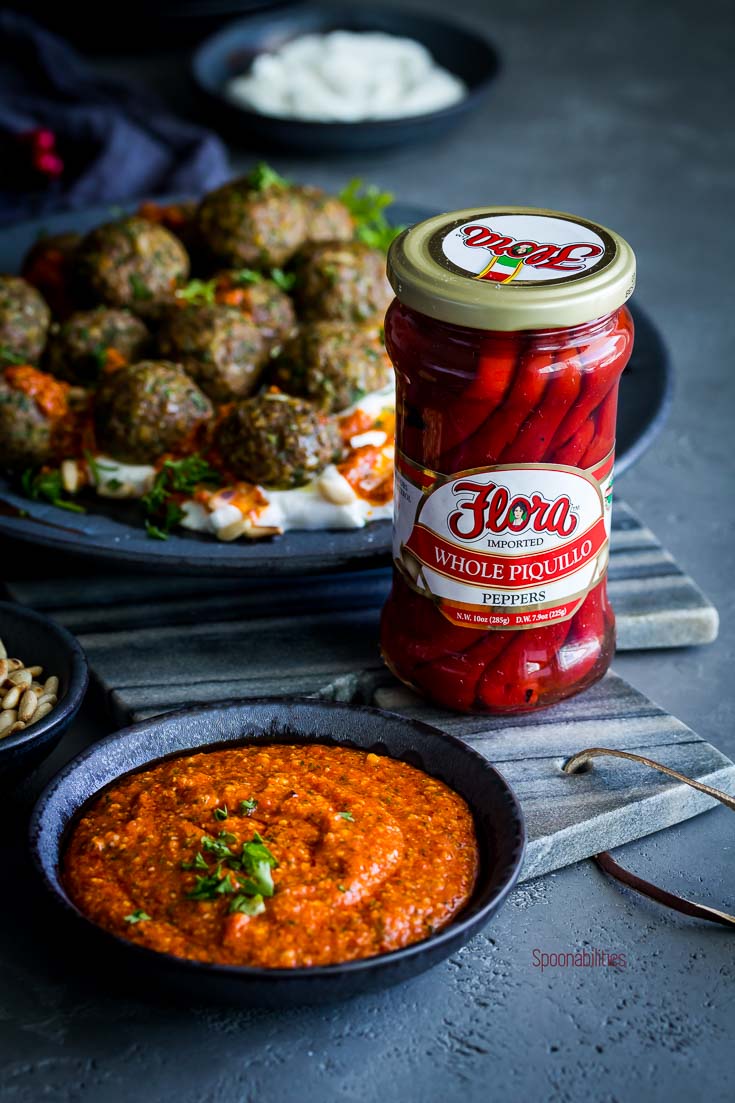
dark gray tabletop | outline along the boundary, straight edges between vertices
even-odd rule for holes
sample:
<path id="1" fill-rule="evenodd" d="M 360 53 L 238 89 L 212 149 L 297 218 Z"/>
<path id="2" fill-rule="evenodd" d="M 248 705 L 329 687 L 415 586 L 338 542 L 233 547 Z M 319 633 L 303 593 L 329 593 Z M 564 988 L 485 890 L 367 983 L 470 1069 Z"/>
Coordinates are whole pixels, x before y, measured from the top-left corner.
<path id="1" fill-rule="evenodd" d="M 325 1103 L 332 1100 L 487 1103 L 491 1100 L 731 1100 L 735 1094 L 732 1056 L 735 994 L 732 933 L 679 918 L 622 890 L 586 862 L 519 889 L 491 926 L 455 958 L 405 987 L 329 1009 L 274 1013 L 138 1002 L 76 977 L 72 966 L 44 949 L 42 918 L 20 924 L 12 907 L 12 867 L 6 871 L 0 922 L 0 1046 L 4 1065 L 0 1095 L 9 1101 L 191 1103 Z M 622 1 L 587 4 L 528 0 L 502 5 L 480 0 L 456 0 L 450 11 L 494 37 L 504 56 L 504 68 L 486 108 L 440 145 L 318 163 L 276 157 L 278 169 L 329 187 L 361 174 L 408 200 L 438 209 L 501 201 L 556 207 L 600 220 L 627 236 L 639 256 L 639 298 L 669 339 L 679 385 L 669 425 L 650 452 L 620 483 L 625 497 L 720 607 L 720 641 L 703 649 L 620 654 L 617 671 L 729 755 L 735 755 L 731 657 L 733 653 L 732 518 L 735 313 L 731 304 L 733 104 L 725 92 L 735 45 L 729 4 Z M 620 861 L 680 892 L 735 910 L 731 814 L 720 809 L 623 849 Z M 107 71 L 137 72 L 157 85 L 181 111 L 187 107 L 186 79 L 174 57 L 105 61 Z M 558 952 L 586 948 L 626 954 L 626 969 L 535 968 L 533 951 Z M 49 770 L 105 727 L 92 702 Z M 425 0 L 415 6 L 446 13 L 444 0 Z M 234 150 L 235 165 L 247 165 L 254 155 Z"/>

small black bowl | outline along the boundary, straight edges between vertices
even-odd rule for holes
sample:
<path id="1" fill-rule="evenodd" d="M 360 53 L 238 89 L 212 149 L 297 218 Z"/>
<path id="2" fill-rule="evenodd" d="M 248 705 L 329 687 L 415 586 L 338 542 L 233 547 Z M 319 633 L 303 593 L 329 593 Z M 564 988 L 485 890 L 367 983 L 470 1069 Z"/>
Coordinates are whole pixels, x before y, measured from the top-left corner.
<path id="1" fill-rule="evenodd" d="M 5 779 L 27 771 L 51 753 L 79 710 L 88 685 L 88 667 L 86 657 L 79 643 L 66 629 L 47 617 L 27 607 L 11 602 L 0 602 L 0 635 L 10 656 L 19 657 L 26 665 L 42 665 L 45 678 L 55 674 L 59 679 L 58 703 L 46 716 L 28 728 L 0 739 L 0 777 Z"/>
<path id="2" fill-rule="evenodd" d="M 43 880 L 72 922 L 69 928 L 78 938 L 64 938 L 65 951 L 74 940 L 86 958 L 93 947 L 104 955 L 105 976 L 115 969 L 129 980 L 136 975 L 145 978 L 144 991 L 160 985 L 182 991 L 189 996 L 274 1007 L 338 1000 L 400 982 L 424 970 L 456 951 L 484 926 L 504 900 L 518 877 L 525 846 L 523 817 L 516 798 L 504 779 L 486 759 L 461 741 L 424 724 L 374 709 L 310 700 L 260 699 L 185 709 L 144 721 L 101 740 L 71 761 L 47 786 L 34 809 L 30 827 L 30 847 Z M 241 742 L 285 742 L 337 744 L 388 755 L 418 767 L 449 785 L 466 800 L 474 816 L 481 856 L 478 881 L 470 903 L 449 926 L 418 943 L 390 953 L 337 965 L 289 969 L 270 969 L 207 964 L 152 951 L 102 930 L 82 915 L 69 898 L 60 879 L 60 861 L 69 827 L 89 800 L 124 774 L 147 766 L 165 756 Z"/>
<path id="3" fill-rule="evenodd" d="M 348 8 L 323 4 L 311 4 L 234 22 L 203 42 L 192 61 L 193 78 L 216 110 L 218 125 L 224 122 L 236 126 L 241 140 L 255 139 L 258 144 L 290 148 L 311 154 L 316 152 L 365 151 L 433 139 L 452 128 L 481 101 L 497 71 L 499 59 L 494 48 L 477 33 L 456 24 L 411 11 L 368 5 Z M 327 33 L 334 30 L 375 31 L 411 38 L 426 46 L 437 63 L 462 79 L 468 88 L 465 98 L 446 108 L 420 115 L 391 119 L 356 122 L 319 122 L 265 115 L 234 104 L 225 91 L 228 80 L 247 71 L 257 54 L 274 51 L 295 37 L 310 33 Z"/>

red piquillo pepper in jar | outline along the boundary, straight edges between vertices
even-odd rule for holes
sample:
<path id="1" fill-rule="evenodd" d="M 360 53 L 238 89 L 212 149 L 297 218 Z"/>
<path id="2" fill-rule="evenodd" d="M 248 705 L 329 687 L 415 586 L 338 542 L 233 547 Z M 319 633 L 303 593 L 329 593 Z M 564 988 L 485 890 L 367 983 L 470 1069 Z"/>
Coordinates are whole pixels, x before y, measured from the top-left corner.
<path id="1" fill-rule="evenodd" d="M 626 242 L 613 232 L 569 214 L 524 208 L 462 210 L 422 222 L 397 237 L 389 253 L 388 274 L 397 296 L 385 317 L 386 344 L 397 373 L 397 412 L 393 587 L 382 616 L 381 645 L 385 661 L 400 678 L 445 708 L 511 714 L 552 704 L 592 684 L 606 672 L 614 650 L 615 624 L 606 589 L 618 383 L 633 348 L 633 323 L 625 304 L 635 284 L 635 257 Z"/>

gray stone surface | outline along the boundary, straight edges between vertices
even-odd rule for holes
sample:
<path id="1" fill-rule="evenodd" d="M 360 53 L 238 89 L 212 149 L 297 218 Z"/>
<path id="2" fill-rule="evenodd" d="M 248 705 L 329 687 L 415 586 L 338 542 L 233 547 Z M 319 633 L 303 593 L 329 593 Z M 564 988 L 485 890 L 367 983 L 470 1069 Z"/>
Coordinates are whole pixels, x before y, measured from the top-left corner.
<path id="1" fill-rule="evenodd" d="M 489 1103 L 493 1100 L 682 1103 L 699 1099 L 727 1103 L 735 1096 L 733 1061 L 735 972 L 731 933 L 675 916 L 622 890 L 587 862 L 520 887 L 486 932 L 452 960 L 403 988 L 331 1009 L 283 1014 L 157 1004 L 123 998 L 104 983 L 80 981 L 63 952 L 50 952 L 45 917 L 23 916 L 5 902 L 28 899 L 20 837 L 7 830 L 0 932 L 1 1095 L 14 1103 L 48 1099 L 60 1103 L 294 1103 L 362 1102 Z M 451 12 L 495 37 L 505 56 L 504 71 L 484 111 L 439 146 L 315 164 L 278 157 L 277 166 L 331 186 L 354 174 L 368 175 L 407 198 L 436 208 L 498 200 L 554 206 L 601 219 L 628 236 L 641 262 L 638 294 L 669 340 L 680 382 L 670 423 L 650 453 L 620 481 L 619 489 L 721 610 L 721 639 L 708 648 L 624 653 L 615 662 L 619 673 L 732 757 L 735 752 L 732 511 L 735 313 L 731 310 L 733 105 L 728 86 L 735 49 L 731 4 L 617 0 L 588 4 L 526 0 L 504 5 L 458 0 Z M 619 859 L 649 878 L 733 911 L 732 814 L 719 809 L 621 849 Z M 616 970 L 534 967 L 533 950 L 565 951 L 586 945 L 626 954 L 627 966 Z M 169 58 L 132 65 L 123 58 L 106 66 L 154 80 L 183 111 L 187 86 Z M 104 721 L 90 709 L 48 769 L 104 730 Z M 441 0 L 427 0 L 416 7 L 447 11 Z"/>

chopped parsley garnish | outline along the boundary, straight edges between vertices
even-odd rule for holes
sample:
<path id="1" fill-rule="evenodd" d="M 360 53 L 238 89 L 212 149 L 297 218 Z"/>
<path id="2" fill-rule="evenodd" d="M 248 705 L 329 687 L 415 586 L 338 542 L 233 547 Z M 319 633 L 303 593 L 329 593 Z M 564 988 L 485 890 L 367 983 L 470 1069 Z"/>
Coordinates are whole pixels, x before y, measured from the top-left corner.
<path id="1" fill-rule="evenodd" d="M 270 278 L 282 291 L 287 292 L 291 291 L 296 282 L 296 277 L 295 273 L 285 273 L 281 268 L 273 268 L 270 273 Z"/>
<path id="2" fill-rule="evenodd" d="M 347 891 L 346 887 L 341 883 L 337 883 L 337 888 L 340 893 L 344 893 Z"/>
<path id="3" fill-rule="evenodd" d="M 274 170 L 266 162 L 259 162 L 251 171 L 248 175 L 247 180 L 251 188 L 256 191 L 261 191 L 270 188 L 289 188 L 290 182 Z"/>
<path id="4" fill-rule="evenodd" d="M 338 817 L 349 822 L 354 822 L 354 818 L 353 814 L 349 811 L 342 811 L 337 813 Z"/>
<path id="5" fill-rule="evenodd" d="M 141 909 L 137 909 L 124 917 L 124 920 L 131 925 L 141 922 L 151 920 L 151 916 Z"/>
<path id="6" fill-rule="evenodd" d="M 265 912 L 265 903 L 261 894 L 257 894 L 250 896 L 243 893 L 236 895 L 230 903 L 229 913 L 241 913 L 251 916 L 256 916 Z"/>
<path id="7" fill-rule="evenodd" d="M 77 513 L 86 513 L 85 508 L 66 496 L 59 470 L 43 471 L 35 471 L 31 468 L 27 468 L 21 476 L 21 485 L 24 492 L 29 498 L 37 501 L 44 500 L 55 506 Z"/>
<path id="8" fill-rule="evenodd" d="M 341 202 L 347 207 L 356 223 L 356 235 L 357 239 L 374 248 L 386 251 L 393 240 L 405 227 L 392 225 L 385 216 L 384 210 L 394 201 L 391 193 L 382 192 L 374 185 L 363 186 L 363 181 L 359 178 L 353 178 L 339 195 Z"/>
<path id="9" fill-rule="evenodd" d="M 129 274 L 129 286 L 135 300 L 149 300 L 153 297 L 153 293 L 136 273 Z"/>
<path id="10" fill-rule="evenodd" d="M 203 869 L 208 871 L 206 876 L 197 876 L 192 890 L 187 893 L 188 898 L 199 901 L 212 900 L 223 894 L 236 894 L 230 906 L 230 911 L 254 915 L 260 914 L 265 908 L 263 897 L 272 897 L 275 891 L 271 871 L 279 864 L 260 835 L 255 831 L 251 841 L 243 843 L 239 854 L 228 845 L 236 842 L 236 837 L 228 832 L 221 832 L 217 839 L 204 835 L 201 840 L 202 849 L 217 859 L 213 867 L 208 866 L 204 856 L 200 851 L 193 863 L 181 864 L 184 869 Z"/>
<path id="11" fill-rule="evenodd" d="M 140 499 L 146 514 L 146 530 L 149 536 L 158 539 L 167 539 L 172 529 L 184 516 L 184 512 L 176 499 L 177 495 L 190 496 L 200 484 L 215 487 L 220 486 L 221 478 L 217 471 L 197 453 L 180 460 L 165 460 L 161 468 L 156 475 L 150 490 Z"/>
<path id="12" fill-rule="evenodd" d="M 226 803 L 222 808 L 216 807 L 213 814 L 215 819 L 219 821 L 227 820 L 229 814 L 228 809 Z"/>
<path id="13" fill-rule="evenodd" d="M 216 287 L 216 279 L 205 281 L 199 279 L 192 279 L 184 286 L 175 291 L 175 297 L 192 305 L 209 305 L 215 303 Z"/>
<path id="14" fill-rule="evenodd" d="M 257 800 L 253 799 L 248 799 L 240 802 L 240 814 L 247 816 L 251 816 L 256 810 L 258 806 Z"/>

